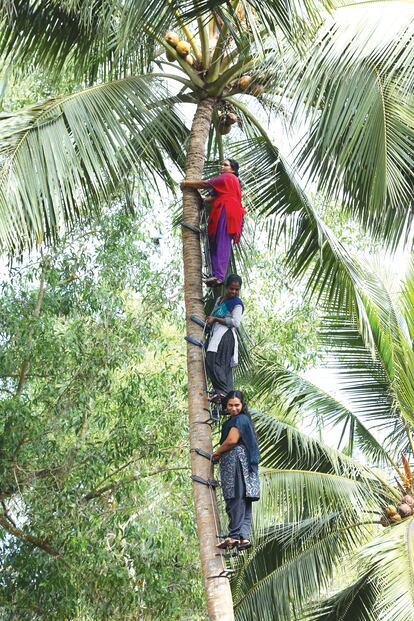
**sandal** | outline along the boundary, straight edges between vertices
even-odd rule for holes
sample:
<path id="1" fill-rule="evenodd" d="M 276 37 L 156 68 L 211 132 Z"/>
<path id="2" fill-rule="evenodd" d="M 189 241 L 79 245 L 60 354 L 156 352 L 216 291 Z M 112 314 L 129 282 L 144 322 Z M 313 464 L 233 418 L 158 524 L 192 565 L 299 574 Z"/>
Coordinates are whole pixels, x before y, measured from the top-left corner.
<path id="1" fill-rule="evenodd" d="M 220 549 L 229 549 L 237 546 L 241 543 L 238 539 L 234 539 L 230 537 L 227 537 L 222 541 L 217 544 L 216 547 Z"/>
<path id="2" fill-rule="evenodd" d="M 219 404 L 225 396 L 224 394 L 215 392 L 209 396 L 208 399 L 211 403 Z"/>
<path id="3" fill-rule="evenodd" d="M 249 549 L 252 545 L 251 541 L 248 539 L 241 539 L 238 544 L 237 547 L 237 548 L 239 551 Z"/>
<path id="4" fill-rule="evenodd" d="M 213 287 L 215 286 L 217 282 L 217 278 L 213 276 L 209 276 L 205 278 L 203 278 L 203 282 L 208 286 Z"/>
<path id="5" fill-rule="evenodd" d="M 223 281 L 218 279 L 213 276 L 209 276 L 211 277 L 204 278 L 203 281 L 207 287 L 213 288 L 217 288 L 222 286 L 223 285 Z"/>

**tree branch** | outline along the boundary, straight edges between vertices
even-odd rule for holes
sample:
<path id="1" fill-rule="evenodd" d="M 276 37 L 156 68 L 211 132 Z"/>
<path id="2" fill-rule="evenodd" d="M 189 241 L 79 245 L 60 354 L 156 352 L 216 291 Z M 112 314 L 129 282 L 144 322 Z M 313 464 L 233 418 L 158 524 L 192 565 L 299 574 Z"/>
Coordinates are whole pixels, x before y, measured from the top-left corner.
<path id="1" fill-rule="evenodd" d="M 29 534 L 24 533 L 22 530 L 13 525 L 9 519 L 4 515 L 0 515 L 0 525 L 9 533 L 15 537 L 25 542 L 30 543 L 36 547 L 43 550 L 48 554 L 52 556 L 61 558 L 61 553 L 56 549 L 49 544 L 47 539 L 42 539 Z"/>
<path id="2" fill-rule="evenodd" d="M 2 499 L 1 504 L 3 508 L 4 514 L 4 515 L 8 520 L 14 527 L 17 527 L 16 523 L 14 521 L 10 516 L 5 502 Z"/>
<path id="3" fill-rule="evenodd" d="M 32 325 L 31 325 L 27 342 L 27 351 L 21 367 L 18 384 L 15 395 L 17 399 L 19 399 L 23 391 L 24 384 L 26 380 L 30 363 L 31 354 L 33 343 L 33 337 L 36 325 L 36 320 L 39 316 L 42 303 L 45 291 L 45 280 L 46 266 L 44 261 L 42 265 L 38 295 L 32 317 Z M 2 433 L 0 437 L 0 472 L 3 472 L 5 467 L 4 462 L 4 451 L 5 439 L 9 434 L 13 427 L 13 417 L 10 417 L 6 422 Z M 20 441 L 14 453 L 13 459 L 15 459 L 22 444 Z"/>
<path id="4" fill-rule="evenodd" d="M 167 472 L 182 470 L 189 470 L 190 468 L 188 465 L 183 467 L 173 467 L 161 468 L 149 473 L 143 474 L 134 475 L 113 483 L 107 485 L 97 489 L 92 490 L 86 494 L 83 498 L 84 501 L 89 501 L 95 498 L 99 497 L 108 491 L 115 491 L 120 487 L 129 483 L 135 482 L 142 479 L 157 475 L 162 473 Z"/>

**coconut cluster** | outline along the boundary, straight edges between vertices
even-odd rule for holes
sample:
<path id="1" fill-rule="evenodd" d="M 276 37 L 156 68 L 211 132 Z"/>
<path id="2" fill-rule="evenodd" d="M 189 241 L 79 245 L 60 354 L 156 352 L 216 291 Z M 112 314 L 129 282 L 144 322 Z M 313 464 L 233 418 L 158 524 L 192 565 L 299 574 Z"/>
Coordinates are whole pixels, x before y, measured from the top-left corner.
<path id="1" fill-rule="evenodd" d="M 256 80 L 254 80 L 252 76 L 248 75 L 244 75 L 239 78 L 237 83 L 237 87 L 241 90 L 247 92 L 252 95 L 256 97 L 260 97 L 263 93 L 264 89 L 263 85 Z"/>
<path id="2" fill-rule="evenodd" d="M 233 125 L 238 124 L 241 126 L 241 120 L 234 107 L 230 103 L 226 102 L 221 102 L 219 109 L 217 111 L 218 121 L 218 129 L 221 135 L 229 134 L 231 130 Z"/>
<path id="3" fill-rule="evenodd" d="M 393 505 L 388 505 L 385 509 L 385 514 L 381 520 L 381 522 L 384 526 L 389 524 L 390 522 L 392 523 L 400 521 L 404 518 L 414 515 L 414 500 L 412 496 L 407 494 L 402 499 L 400 503 L 397 507 Z"/>
<path id="4" fill-rule="evenodd" d="M 191 66 L 194 64 L 194 58 L 190 53 L 191 47 L 190 43 L 184 40 L 180 40 L 179 36 L 175 33 L 170 31 L 165 34 L 164 39 L 170 46 L 174 48 L 178 55 L 181 57 Z M 166 55 L 168 62 L 174 62 L 177 58 L 167 50 Z"/>

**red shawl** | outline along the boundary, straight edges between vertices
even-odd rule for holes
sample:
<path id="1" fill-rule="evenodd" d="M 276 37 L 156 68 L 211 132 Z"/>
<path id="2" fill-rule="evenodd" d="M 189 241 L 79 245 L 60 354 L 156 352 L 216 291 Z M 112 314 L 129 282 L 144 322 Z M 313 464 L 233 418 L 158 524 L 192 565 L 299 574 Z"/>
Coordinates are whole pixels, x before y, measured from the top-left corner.
<path id="1" fill-rule="evenodd" d="M 233 236 L 234 244 L 239 242 L 242 230 L 243 217 L 246 212 L 243 207 L 241 201 L 241 190 L 240 183 L 236 175 L 232 173 L 223 173 L 207 181 L 217 194 L 214 199 L 208 222 L 208 236 L 212 237 L 216 235 L 217 228 L 222 209 L 225 208 L 226 218 L 227 233 Z"/>

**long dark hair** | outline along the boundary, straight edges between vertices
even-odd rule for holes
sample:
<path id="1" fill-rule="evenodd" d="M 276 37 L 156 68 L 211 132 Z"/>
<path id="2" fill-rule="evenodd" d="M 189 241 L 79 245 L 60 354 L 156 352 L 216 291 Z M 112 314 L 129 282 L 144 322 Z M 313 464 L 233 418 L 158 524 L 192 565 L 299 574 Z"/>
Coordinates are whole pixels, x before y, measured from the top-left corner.
<path id="1" fill-rule="evenodd" d="M 242 409 L 240 413 L 246 414 L 250 418 L 250 422 L 253 428 L 254 435 L 255 435 L 257 441 L 257 435 L 256 426 L 253 419 L 251 414 L 245 397 L 241 390 L 230 390 L 221 402 L 223 409 L 223 413 L 227 411 L 227 402 L 231 399 L 240 399 L 242 405 Z"/>
<path id="2" fill-rule="evenodd" d="M 257 440 L 257 434 L 254 422 L 249 409 L 248 404 L 243 392 L 238 390 L 233 390 L 228 392 L 226 396 L 222 399 L 222 403 L 223 411 L 227 411 L 227 404 L 230 399 L 236 398 L 240 400 L 242 404 L 242 408 L 241 412 L 247 415 L 250 419 L 251 424 L 255 435 Z"/>
<path id="3" fill-rule="evenodd" d="M 228 392 L 224 399 L 222 400 L 223 408 L 227 409 L 227 404 L 230 399 L 236 398 L 240 400 L 242 404 L 242 412 L 246 414 L 251 417 L 248 407 L 247 401 L 246 400 L 242 391 L 237 390 L 233 390 L 229 392 Z"/>
<path id="4" fill-rule="evenodd" d="M 238 177 L 239 177 L 239 164 L 236 160 L 228 158 L 226 158 L 229 162 L 233 171 L 234 174 Z"/>
<path id="5" fill-rule="evenodd" d="M 234 282 L 238 283 L 241 288 L 242 286 L 242 279 L 239 275 L 235 274 L 230 274 L 227 278 L 225 282 L 225 287 L 228 287 Z"/>

